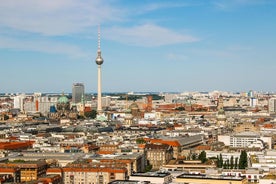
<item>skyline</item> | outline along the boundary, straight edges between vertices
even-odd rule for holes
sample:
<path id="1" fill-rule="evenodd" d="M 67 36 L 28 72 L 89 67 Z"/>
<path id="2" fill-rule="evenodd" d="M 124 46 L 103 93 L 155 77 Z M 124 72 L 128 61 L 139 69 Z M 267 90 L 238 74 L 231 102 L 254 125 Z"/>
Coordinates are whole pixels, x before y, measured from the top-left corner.
<path id="1" fill-rule="evenodd" d="M 61 0 L 53 2 L 32 0 L 21 1 L 17 0 L 2 1 L 0 5 L 0 58 L 1 68 L 0 93 L 35 92 L 71 92 L 73 83 L 84 83 L 86 93 L 97 92 L 97 67 L 95 60 L 97 53 L 97 35 L 98 25 L 101 24 L 101 50 L 105 63 L 102 67 L 102 92 L 154 91 L 158 92 L 209 91 L 220 90 L 237 92 L 251 90 L 272 92 L 276 90 L 274 75 L 276 68 L 275 58 L 276 42 L 276 2 L 272 0 L 201 0 L 197 1 L 187 0 L 176 0 L 172 2 L 163 0 L 151 1 L 142 0 L 138 1 L 116 0 L 101 1 L 97 0 L 89 1 Z"/>

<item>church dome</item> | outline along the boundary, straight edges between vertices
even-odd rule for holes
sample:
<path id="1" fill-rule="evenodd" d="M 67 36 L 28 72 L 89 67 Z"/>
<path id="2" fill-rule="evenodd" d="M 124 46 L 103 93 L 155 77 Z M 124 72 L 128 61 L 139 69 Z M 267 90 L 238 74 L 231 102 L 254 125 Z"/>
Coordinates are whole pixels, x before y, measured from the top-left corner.
<path id="1" fill-rule="evenodd" d="M 58 100 L 58 103 L 63 104 L 65 104 L 69 102 L 68 98 L 66 96 L 62 95 Z"/>
<path id="2" fill-rule="evenodd" d="M 129 109 L 139 109 L 138 105 L 136 104 L 138 103 L 133 102 L 135 103 L 132 103 L 129 107 Z"/>

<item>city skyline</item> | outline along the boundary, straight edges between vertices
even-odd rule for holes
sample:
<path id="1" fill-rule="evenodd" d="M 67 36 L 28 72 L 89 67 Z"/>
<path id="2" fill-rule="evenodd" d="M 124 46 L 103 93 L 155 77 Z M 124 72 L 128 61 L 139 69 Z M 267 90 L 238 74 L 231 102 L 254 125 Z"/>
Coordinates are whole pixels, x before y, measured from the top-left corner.
<path id="1" fill-rule="evenodd" d="M 163 0 L 153 1 L 101 0 L 86 1 L 63 0 L 52 2 L 45 1 L 27 0 L 23 2 L 18 0 L 10 0 L 0 2 L 0 58 L 1 68 L 0 93 L 35 92 L 70 92 L 73 83 L 84 83 L 87 93 L 97 92 L 97 67 L 94 62 L 97 55 L 97 26 L 101 24 L 101 50 L 105 60 L 102 70 L 102 92 L 153 91 L 157 92 L 210 91 L 219 90 L 236 92 L 253 90 L 271 92 L 276 91 L 274 75 L 276 68 L 275 37 L 276 25 L 276 2 L 272 0 L 201 0 L 197 1 L 187 0 L 167 1 Z"/>

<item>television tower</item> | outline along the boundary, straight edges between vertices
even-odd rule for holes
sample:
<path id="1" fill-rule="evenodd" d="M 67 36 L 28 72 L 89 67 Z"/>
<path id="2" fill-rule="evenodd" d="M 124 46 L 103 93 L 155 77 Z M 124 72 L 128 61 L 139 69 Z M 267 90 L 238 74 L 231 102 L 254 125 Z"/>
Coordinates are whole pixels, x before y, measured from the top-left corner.
<path id="1" fill-rule="evenodd" d="M 104 60 L 103 59 L 101 55 L 100 42 L 100 25 L 98 28 L 98 44 L 97 57 L 95 61 L 98 66 L 98 86 L 97 103 L 97 110 L 98 114 L 101 114 L 102 112 L 102 102 L 101 85 L 101 65 L 102 65 Z"/>

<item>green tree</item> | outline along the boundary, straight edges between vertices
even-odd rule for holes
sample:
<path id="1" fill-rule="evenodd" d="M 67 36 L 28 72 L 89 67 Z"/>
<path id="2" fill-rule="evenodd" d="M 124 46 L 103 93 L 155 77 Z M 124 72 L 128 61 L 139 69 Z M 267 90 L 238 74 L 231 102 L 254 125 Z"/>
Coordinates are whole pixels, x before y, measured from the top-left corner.
<path id="1" fill-rule="evenodd" d="M 226 168 L 229 169 L 230 168 L 230 164 L 229 159 L 227 159 L 226 164 Z"/>
<path id="2" fill-rule="evenodd" d="M 219 168 L 222 168 L 223 166 L 223 161 L 222 154 L 220 154 L 219 157 Z"/>
<path id="3" fill-rule="evenodd" d="M 227 163 L 226 160 L 223 164 L 223 169 L 227 169 Z"/>
<path id="4" fill-rule="evenodd" d="M 248 165 L 247 153 L 244 149 L 243 152 L 242 150 L 240 155 L 239 162 L 239 169 L 244 169 L 249 166 Z"/>
<path id="5" fill-rule="evenodd" d="M 231 156 L 230 161 L 230 169 L 233 169 L 234 167 L 234 158 L 235 157 Z"/>
<path id="6" fill-rule="evenodd" d="M 192 160 L 197 160 L 197 156 L 194 152 L 192 155 Z"/>
<path id="7" fill-rule="evenodd" d="M 136 143 L 139 144 L 143 144 L 147 142 L 142 138 L 138 138 L 137 140 L 136 138 Z"/>
<path id="8" fill-rule="evenodd" d="M 220 168 L 220 164 L 219 155 L 217 155 L 217 160 L 216 165 L 219 169 Z"/>
<path id="9" fill-rule="evenodd" d="M 93 119 L 95 119 L 97 115 L 97 111 L 95 110 L 91 110 L 93 111 L 89 111 L 84 113 L 85 117 Z"/>
<path id="10" fill-rule="evenodd" d="M 9 118 L 9 116 L 5 114 L 4 116 L 4 120 L 8 120 Z"/>
<path id="11" fill-rule="evenodd" d="M 174 110 L 183 111 L 185 110 L 185 108 L 181 106 L 181 107 L 174 108 L 176 109 Z"/>
<path id="12" fill-rule="evenodd" d="M 235 157 L 235 161 L 234 168 L 237 169 L 238 169 L 238 157 Z"/>
<path id="13" fill-rule="evenodd" d="M 202 163 L 205 163 L 207 160 L 206 156 L 206 152 L 204 150 L 199 154 L 198 159 L 201 160 Z"/>

